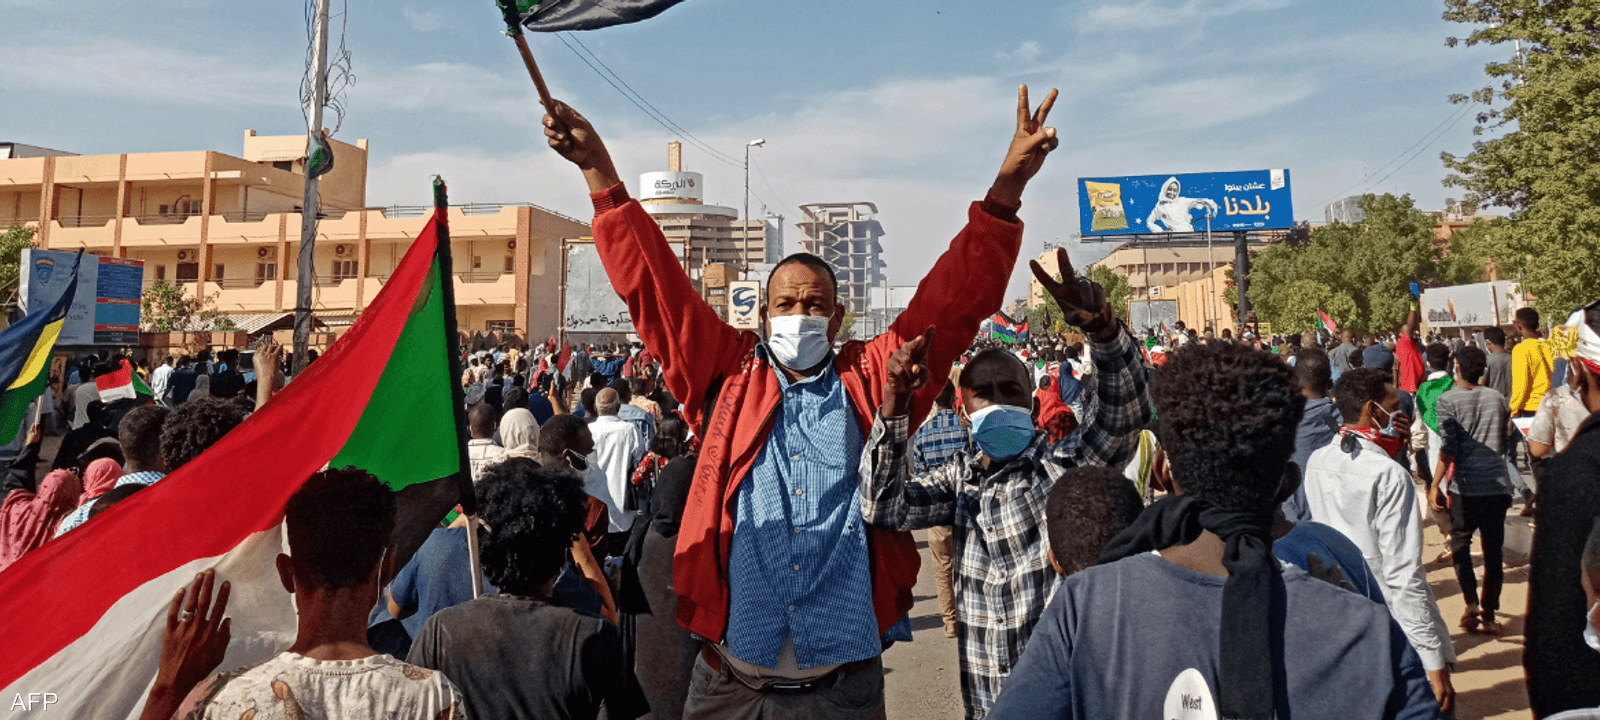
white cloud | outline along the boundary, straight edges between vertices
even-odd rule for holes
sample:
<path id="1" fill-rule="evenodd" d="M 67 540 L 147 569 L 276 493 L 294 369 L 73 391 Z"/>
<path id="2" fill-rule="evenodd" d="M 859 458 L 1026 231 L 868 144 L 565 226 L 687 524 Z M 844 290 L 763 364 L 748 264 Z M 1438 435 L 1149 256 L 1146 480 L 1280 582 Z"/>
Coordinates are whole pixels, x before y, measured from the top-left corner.
<path id="1" fill-rule="evenodd" d="M 441 9 L 420 9 L 414 6 L 408 5 L 402 9 L 402 15 L 411 28 L 420 32 L 429 32 L 443 29 L 447 25 L 448 14 Z"/>
<path id="2" fill-rule="evenodd" d="M 1134 3 L 1110 2 L 1092 7 L 1083 15 L 1085 30 L 1126 29 L 1147 29 L 1202 22 L 1211 19 L 1231 16 L 1243 12 L 1275 10 L 1291 4 L 1293 0 L 1185 0 L 1174 2 L 1170 0 L 1142 0 Z"/>
<path id="3" fill-rule="evenodd" d="M 1263 115 L 1312 96 L 1317 90 L 1315 82 L 1308 75 L 1236 75 L 1213 77 L 1199 77 L 1156 85 L 1146 85 L 1127 95 L 1122 103 L 1121 111 L 1113 114 L 1143 132 L 1207 128 Z"/>
<path id="4" fill-rule="evenodd" d="M 1036 41 L 1026 40 L 1011 50 L 998 53 L 998 58 L 1025 63 L 1031 63 L 1040 57 L 1044 50 L 1042 45 Z"/>
<path id="5" fill-rule="evenodd" d="M 132 99 L 156 105 L 203 106 L 297 106 L 299 70 L 295 65 L 249 57 L 187 52 L 166 46 L 122 40 L 101 40 L 69 43 L 0 43 L 0 66 L 5 68 L 4 83 L 27 86 L 59 96 Z"/>

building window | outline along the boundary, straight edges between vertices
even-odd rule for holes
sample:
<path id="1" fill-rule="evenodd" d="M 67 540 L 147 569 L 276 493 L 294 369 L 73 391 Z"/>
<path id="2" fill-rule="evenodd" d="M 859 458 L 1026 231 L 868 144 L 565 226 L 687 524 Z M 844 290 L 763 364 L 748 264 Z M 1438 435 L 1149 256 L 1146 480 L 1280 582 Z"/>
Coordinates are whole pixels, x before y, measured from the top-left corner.
<path id="1" fill-rule="evenodd" d="M 292 161 L 274 161 L 271 165 L 275 168 L 284 171 L 292 171 Z"/>
<path id="2" fill-rule="evenodd" d="M 354 279 L 357 275 L 357 260 L 335 260 L 333 264 L 333 280 L 339 280 Z"/>
<path id="3" fill-rule="evenodd" d="M 508 254 L 504 259 L 504 273 L 513 273 L 515 270 L 515 260 L 514 256 Z"/>
<path id="4" fill-rule="evenodd" d="M 515 331 L 515 320 L 491 320 L 486 322 L 486 331 L 491 332 L 507 333 Z"/>
<path id="5" fill-rule="evenodd" d="M 474 270 L 478 270 L 482 268 L 482 257 L 480 256 L 474 255 L 472 259 L 472 266 Z"/>
<path id="6" fill-rule="evenodd" d="M 276 262 L 259 262 L 256 267 L 255 278 L 257 285 L 276 280 Z"/>
<path id="7" fill-rule="evenodd" d="M 225 264 L 218 263 L 214 265 L 214 273 L 213 280 L 220 282 L 225 278 Z"/>
<path id="8" fill-rule="evenodd" d="M 158 281 L 166 281 L 166 265 L 157 265 L 155 268 L 155 279 Z"/>
<path id="9" fill-rule="evenodd" d="M 176 266 L 176 281 L 180 283 L 185 282 L 194 282 L 198 281 L 199 275 L 197 262 L 179 262 Z"/>

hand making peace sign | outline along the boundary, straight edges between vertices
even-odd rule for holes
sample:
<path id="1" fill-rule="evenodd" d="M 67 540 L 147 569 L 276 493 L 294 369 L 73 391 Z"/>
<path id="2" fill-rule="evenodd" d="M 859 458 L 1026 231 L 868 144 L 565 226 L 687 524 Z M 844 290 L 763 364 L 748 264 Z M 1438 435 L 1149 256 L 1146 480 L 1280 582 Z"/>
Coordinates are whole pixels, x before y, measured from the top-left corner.
<path id="1" fill-rule="evenodd" d="M 1059 93 L 1053 88 L 1036 110 L 1030 108 L 1028 89 L 1026 85 L 1021 85 L 1018 92 L 1017 127 L 1004 162 L 991 192 L 993 199 L 1012 207 L 1020 206 L 1023 188 L 1040 169 L 1046 156 L 1060 144 L 1054 128 L 1043 125 Z"/>
<path id="2" fill-rule="evenodd" d="M 1079 328 L 1094 341 L 1103 342 L 1113 338 L 1118 329 L 1115 315 L 1102 287 L 1096 283 L 1077 275 L 1064 248 L 1056 248 L 1057 263 L 1063 280 L 1058 282 L 1035 260 L 1030 261 L 1030 267 L 1035 277 L 1060 308 L 1067 322 Z"/>

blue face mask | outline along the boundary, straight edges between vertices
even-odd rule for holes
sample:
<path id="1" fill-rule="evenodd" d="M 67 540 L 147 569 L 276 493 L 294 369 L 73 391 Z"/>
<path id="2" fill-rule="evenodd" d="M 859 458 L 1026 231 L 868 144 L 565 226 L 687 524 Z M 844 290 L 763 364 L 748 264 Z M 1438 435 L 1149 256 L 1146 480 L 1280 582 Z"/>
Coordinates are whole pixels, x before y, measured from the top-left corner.
<path id="1" fill-rule="evenodd" d="M 1030 410 L 1010 405 L 991 405 L 971 415 L 972 435 L 980 450 L 992 460 L 1005 461 L 1020 455 L 1031 442 L 1035 431 Z"/>

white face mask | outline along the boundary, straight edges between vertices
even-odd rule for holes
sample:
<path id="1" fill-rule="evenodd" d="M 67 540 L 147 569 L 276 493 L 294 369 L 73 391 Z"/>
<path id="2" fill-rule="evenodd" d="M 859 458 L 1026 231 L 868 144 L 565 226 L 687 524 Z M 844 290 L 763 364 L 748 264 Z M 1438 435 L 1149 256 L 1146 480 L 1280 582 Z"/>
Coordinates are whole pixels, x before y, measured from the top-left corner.
<path id="1" fill-rule="evenodd" d="M 792 370 L 805 370 L 816 366 L 825 358 L 832 347 L 827 335 L 830 318 L 810 315 L 789 315 L 768 318 L 769 332 L 767 344 L 775 360 Z"/>
<path id="2" fill-rule="evenodd" d="M 1600 634 L 1597 634 L 1593 622 L 1593 618 L 1596 608 L 1600 606 L 1600 601 L 1590 607 L 1585 619 L 1585 625 L 1583 636 L 1585 643 L 1592 649 L 1600 653 Z"/>

